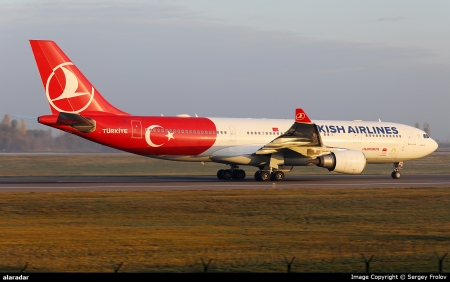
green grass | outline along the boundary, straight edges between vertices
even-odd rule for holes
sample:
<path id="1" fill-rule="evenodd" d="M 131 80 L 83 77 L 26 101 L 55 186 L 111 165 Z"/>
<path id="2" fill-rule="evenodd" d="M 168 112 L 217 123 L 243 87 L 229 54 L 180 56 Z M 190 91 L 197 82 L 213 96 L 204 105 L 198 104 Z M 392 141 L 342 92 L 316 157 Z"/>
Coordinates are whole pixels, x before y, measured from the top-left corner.
<path id="1" fill-rule="evenodd" d="M 434 252 L 440 255 L 450 251 L 450 193 L 448 188 L 387 189 L 304 189 L 233 191 L 107 192 L 21 193 L 0 193 L 0 271 L 18 271 L 20 265 L 28 264 L 27 272 L 113 272 L 113 264 L 123 263 L 120 272 L 202 272 L 201 259 L 212 260 L 209 272 L 285 272 L 284 256 L 295 259 L 291 270 L 297 272 L 364 272 L 363 254 L 368 258 L 375 255 L 370 267 L 373 272 L 437 272 L 438 264 Z M 225 165 L 208 163 L 204 164 L 164 161 L 126 154 L 97 155 L 0 155 L 0 176 L 107 175 L 213 175 Z M 448 154 L 434 154 L 425 158 L 405 163 L 404 173 L 450 173 Z M 391 174 L 391 165 L 368 165 L 365 174 Z M 294 168 L 293 174 L 330 174 L 326 169 L 314 167 Z M 449 259 L 444 260 L 444 271 L 450 271 Z M 250 176 L 256 169 L 244 167 Z"/>
<path id="2" fill-rule="evenodd" d="M 374 257 L 371 267 L 372 272 L 437 272 L 438 264 L 434 251 L 441 255 L 450 250 L 450 190 L 446 188 L 413 189 L 310 189 L 234 191 L 107 192 L 19 193 L 2 193 L 0 200 L 1 239 L 0 244 L 0 271 L 17 271 L 20 264 L 28 263 L 28 271 L 113 272 L 112 263 L 124 262 L 120 272 L 202 272 L 201 259 L 212 260 L 209 272 L 286 272 L 285 258 L 295 257 L 292 272 L 364 272 L 364 263 L 361 254 Z M 446 259 L 443 271 L 450 271 L 450 265 Z"/>
<path id="3" fill-rule="evenodd" d="M 203 164 L 160 160 L 129 154 L 93 154 L 79 155 L 75 154 L 59 155 L 28 155 L 0 155 L 0 176 L 56 176 L 77 175 L 81 176 L 94 175 L 150 176 L 155 175 L 216 175 L 217 170 L 228 167 L 226 165 L 211 163 Z M 405 162 L 403 172 L 406 174 L 450 173 L 450 162 L 448 162 L 449 154 L 433 154 L 424 158 L 407 162 Z M 380 174 L 389 175 L 392 171 L 392 164 L 373 164 L 366 167 L 363 174 Z M 313 166 L 307 167 L 295 167 L 290 174 L 330 174 L 329 170 Z M 246 171 L 248 175 L 252 175 L 258 169 L 254 167 L 242 166 Z"/>

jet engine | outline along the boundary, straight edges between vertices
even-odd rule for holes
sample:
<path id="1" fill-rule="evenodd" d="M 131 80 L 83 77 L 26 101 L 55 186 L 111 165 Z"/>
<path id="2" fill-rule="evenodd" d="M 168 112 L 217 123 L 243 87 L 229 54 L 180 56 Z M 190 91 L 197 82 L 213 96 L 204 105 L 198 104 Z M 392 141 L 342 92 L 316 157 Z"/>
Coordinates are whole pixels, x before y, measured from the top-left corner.
<path id="1" fill-rule="evenodd" d="M 364 169 L 366 165 L 366 160 L 365 155 L 361 151 L 351 150 L 344 150 L 340 151 L 336 151 L 326 155 L 321 156 L 311 162 L 316 164 L 317 166 L 326 168 L 331 171 L 348 174 L 360 174 Z"/>

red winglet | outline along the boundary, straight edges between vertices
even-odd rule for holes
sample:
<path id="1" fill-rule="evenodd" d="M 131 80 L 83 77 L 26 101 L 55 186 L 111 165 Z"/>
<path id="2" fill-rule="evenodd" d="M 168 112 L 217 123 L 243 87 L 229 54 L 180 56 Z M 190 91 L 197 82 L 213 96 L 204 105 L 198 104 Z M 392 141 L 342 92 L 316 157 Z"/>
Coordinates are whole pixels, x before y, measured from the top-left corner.
<path id="1" fill-rule="evenodd" d="M 295 118 L 295 122 L 304 123 L 311 123 L 311 121 L 304 111 L 303 109 L 299 108 L 296 109 Z"/>

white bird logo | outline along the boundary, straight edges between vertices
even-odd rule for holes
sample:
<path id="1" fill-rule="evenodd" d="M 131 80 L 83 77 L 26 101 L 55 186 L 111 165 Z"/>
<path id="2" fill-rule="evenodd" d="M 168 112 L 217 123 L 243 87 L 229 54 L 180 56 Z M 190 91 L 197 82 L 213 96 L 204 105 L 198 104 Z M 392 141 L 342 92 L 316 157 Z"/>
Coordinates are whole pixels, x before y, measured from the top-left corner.
<path id="1" fill-rule="evenodd" d="M 78 113 L 83 111 L 90 105 L 93 100 L 94 96 L 94 88 L 92 87 L 91 93 L 87 92 L 76 92 L 77 88 L 78 90 L 79 82 L 77 76 L 69 69 L 63 66 L 68 66 L 74 64 L 71 62 L 65 62 L 55 67 L 52 72 L 49 76 L 46 83 L 46 92 L 47 98 L 52 107 L 61 112 Z M 50 82 L 55 75 L 55 71 L 61 67 L 65 77 L 65 84 L 63 92 L 56 98 L 51 99 L 49 85 L 50 87 Z M 74 109 L 71 102 L 70 104 L 70 108 L 65 108 L 68 106 L 64 106 L 58 107 L 53 101 L 58 101 L 64 99 L 69 99 L 78 97 L 84 95 L 90 95 L 90 99 L 79 109 Z"/>
<path id="2" fill-rule="evenodd" d="M 65 76 L 66 82 L 63 92 L 60 96 L 54 99 L 51 101 L 55 101 L 67 98 L 71 98 L 84 95 L 91 94 L 88 92 L 75 92 L 78 88 L 78 80 L 74 73 L 63 67 L 60 68 L 63 70 Z"/>

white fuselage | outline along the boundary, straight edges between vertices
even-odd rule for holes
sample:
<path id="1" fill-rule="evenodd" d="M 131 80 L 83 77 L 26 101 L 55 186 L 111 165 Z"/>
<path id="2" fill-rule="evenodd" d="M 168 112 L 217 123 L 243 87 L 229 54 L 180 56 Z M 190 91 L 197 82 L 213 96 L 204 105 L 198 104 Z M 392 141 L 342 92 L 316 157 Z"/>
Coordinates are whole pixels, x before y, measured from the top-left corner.
<path id="1" fill-rule="evenodd" d="M 426 156 L 436 150 L 438 144 L 421 130 L 410 126 L 387 122 L 347 121 L 318 120 L 313 121 L 318 127 L 320 136 L 325 147 L 362 151 L 366 157 L 368 163 L 378 163 L 401 162 Z M 214 156 L 228 157 L 230 158 L 220 162 L 243 164 L 247 162 L 237 157 L 242 156 L 249 156 L 284 132 L 292 126 L 293 121 L 289 119 L 282 120 L 276 119 L 208 118 L 213 121 L 219 133 L 213 146 L 198 156 L 158 156 L 158 158 L 183 161 L 215 161 Z"/>

